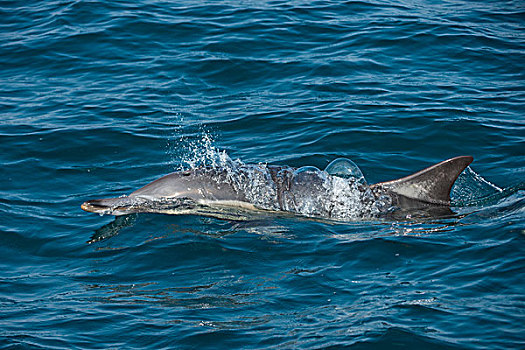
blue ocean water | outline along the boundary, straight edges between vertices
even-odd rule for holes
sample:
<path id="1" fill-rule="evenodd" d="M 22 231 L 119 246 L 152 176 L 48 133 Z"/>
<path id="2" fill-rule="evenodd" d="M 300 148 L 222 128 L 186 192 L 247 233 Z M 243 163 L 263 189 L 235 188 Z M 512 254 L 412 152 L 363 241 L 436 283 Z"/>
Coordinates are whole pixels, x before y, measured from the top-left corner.
<path id="1" fill-rule="evenodd" d="M 525 6 L 522 1 L 201 1 L 63 1 L 2 1 L 0 5 L 0 341 L 2 348 L 68 349 L 75 348 L 202 348 L 509 349 L 525 348 L 525 30 Z M 456 217 L 419 221 L 366 221 L 334 223 L 275 216 L 253 221 L 232 221 L 201 217 L 140 214 L 116 219 L 82 212 L 79 205 L 87 199 L 124 195 L 166 173 L 198 163 L 216 149 L 244 162 L 323 167 L 336 158 L 347 157 L 359 165 L 369 183 L 398 178 L 455 155 L 472 155 L 476 159 L 453 190 Z"/>

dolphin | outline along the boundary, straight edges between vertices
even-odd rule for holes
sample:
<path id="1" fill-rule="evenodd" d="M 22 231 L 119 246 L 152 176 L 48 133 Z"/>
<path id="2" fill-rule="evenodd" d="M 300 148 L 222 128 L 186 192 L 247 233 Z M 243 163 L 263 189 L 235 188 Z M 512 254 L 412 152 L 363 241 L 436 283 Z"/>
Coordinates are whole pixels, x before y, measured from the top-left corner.
<path id="1" fill-rule="evenodd" d="M 229 210 L 282 212 L 311 217 L 348 220 L 385 215 L 400 210 L 405 212 L 437 209 L 437 213 L 450 213 L 450 191 L 458 176 L 474 159 L 470 156 L 459 156 L 438 163 L 405 177 L 389 181 L 368 185 L 364 179 L 339 177 L 313 167 L 294 168 L 286 166 L 238 163 L 233 165 L 212 167 L 202 167 L 168 174 L 150 183 L 126 196 L 111 198 L 88 200 L 81 205 L 82 209 L 89 212 L 119 216 L 135 213 L 194 214 L 218 217 Z"/>

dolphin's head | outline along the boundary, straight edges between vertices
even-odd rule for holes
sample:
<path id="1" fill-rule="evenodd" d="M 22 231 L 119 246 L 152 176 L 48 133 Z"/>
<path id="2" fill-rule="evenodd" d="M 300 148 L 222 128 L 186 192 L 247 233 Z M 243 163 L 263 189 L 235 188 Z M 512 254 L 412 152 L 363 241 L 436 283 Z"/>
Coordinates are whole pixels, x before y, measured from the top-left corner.
<path id="1" fill-rule="evenodd" d="M 83 210 L 104 215 L 108 214 L 117 216 L 143 212 L 157 213 L 161 212 L 173 214 L 187 212 L 195 208 L 197 204 L 192 198 L 184 197 L 169 198 L 163 197 L 131 196 L 132 195 L 115 198 L 97 199 L 85 202 L 80 206 Z"/>
<path id="2" fill-rule="evenodd" d="M 133 192 L 128 196 L 124 196 L 113 198 L 96 199 L 87 201 L 81 205 L 81 209 L 102 215 L 124 215 L 139 212 L 143 212 L 151 210 L 153 206 L 180 198 L 189 198 L 197 200 L 202 198 L 202 189 L 200 184 L 195 181 L 195 175 L 191 172 L 181 172 L 169 174 L 158 179 Z"/>
<path id="3" fill-rule="evenodd" d="M 158 179 L 133 192 L 129 195 L 116 198 L 96 199 L 87 201 L 80 206 L 83 210 L 100 214 L 123 215 L 140 212 L 164 212 L 172 210 L 193 208 L 197 204 L 201 204 L 213 201 L 235 201 L 244 200 L 243 194 L 236 191 L 221 172 L 201 168 L 188 171 L 169 174 Z"/>

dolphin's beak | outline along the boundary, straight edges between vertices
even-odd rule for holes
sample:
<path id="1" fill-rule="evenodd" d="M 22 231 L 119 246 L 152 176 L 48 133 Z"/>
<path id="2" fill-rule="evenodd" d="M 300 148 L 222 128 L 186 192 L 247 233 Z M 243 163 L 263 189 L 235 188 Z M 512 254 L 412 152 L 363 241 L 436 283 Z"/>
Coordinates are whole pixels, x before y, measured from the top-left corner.
<path id="1" fill-rule="evenodd" d="M 89 201 L 87 202 L 83 202 L 85 203 L 81 204 L 81 209 L 88 212 L 92 212 L 91 206 L 89 202 Z"/>
<path id="2" fill-rule="evenodd" d="M 114 198 L 98 199 L 90 200 L 85 202 L 81 205 L 81 209 L 88 212 L 96 213 L 101 214 L 124 215 L 129 213 L 126 206 L 130 206 L 127 199 L 129 197 L 120 197 L 118 198 Z"/>
<path id="3" fill-rule="evenodd" d="M 81 209 L 85 210 L 84 211 L 96 213 L 101 213 L 108 210 L 112 207 L 104 203 L 105 200 L 97 199 L 95 200 L 90 200 L 85 202 L 81 205 Z"/>

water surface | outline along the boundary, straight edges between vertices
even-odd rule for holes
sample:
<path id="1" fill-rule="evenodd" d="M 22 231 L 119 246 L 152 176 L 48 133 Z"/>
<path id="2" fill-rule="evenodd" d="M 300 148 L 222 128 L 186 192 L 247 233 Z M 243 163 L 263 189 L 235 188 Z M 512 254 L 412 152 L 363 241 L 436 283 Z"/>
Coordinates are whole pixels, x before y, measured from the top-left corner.
<path id="1" fill-rule="evenodd" d="M 525 285 L 525 168 L 524 7 L 522 1 L 348 1 L 169 2 L 155 1 L 66 1 L 3 2 L 0 6 L 0 254 L 0 342 L 4 348 L 339 348 L 516 349 L 524 347 Z M 369 183 L 398 178 L 455 155 L 473 155 L 473 174 L 468 172 L 454 191 L 457 217 L 422 221 L 361 221 L 335 224 L 292 217 L 271 216 L 251 221 L 233 221 L 193 216 L 138 215 L 117 220 L 85 213 L 78 206 L 87 199 L 125 195 L 166 173 L 196 164 L 216 149 L 244 162 L 325 168 L 334 159 L 345 156 L 359 165 Z M 483 185 L 485 179 L 503 191 Z"/>

